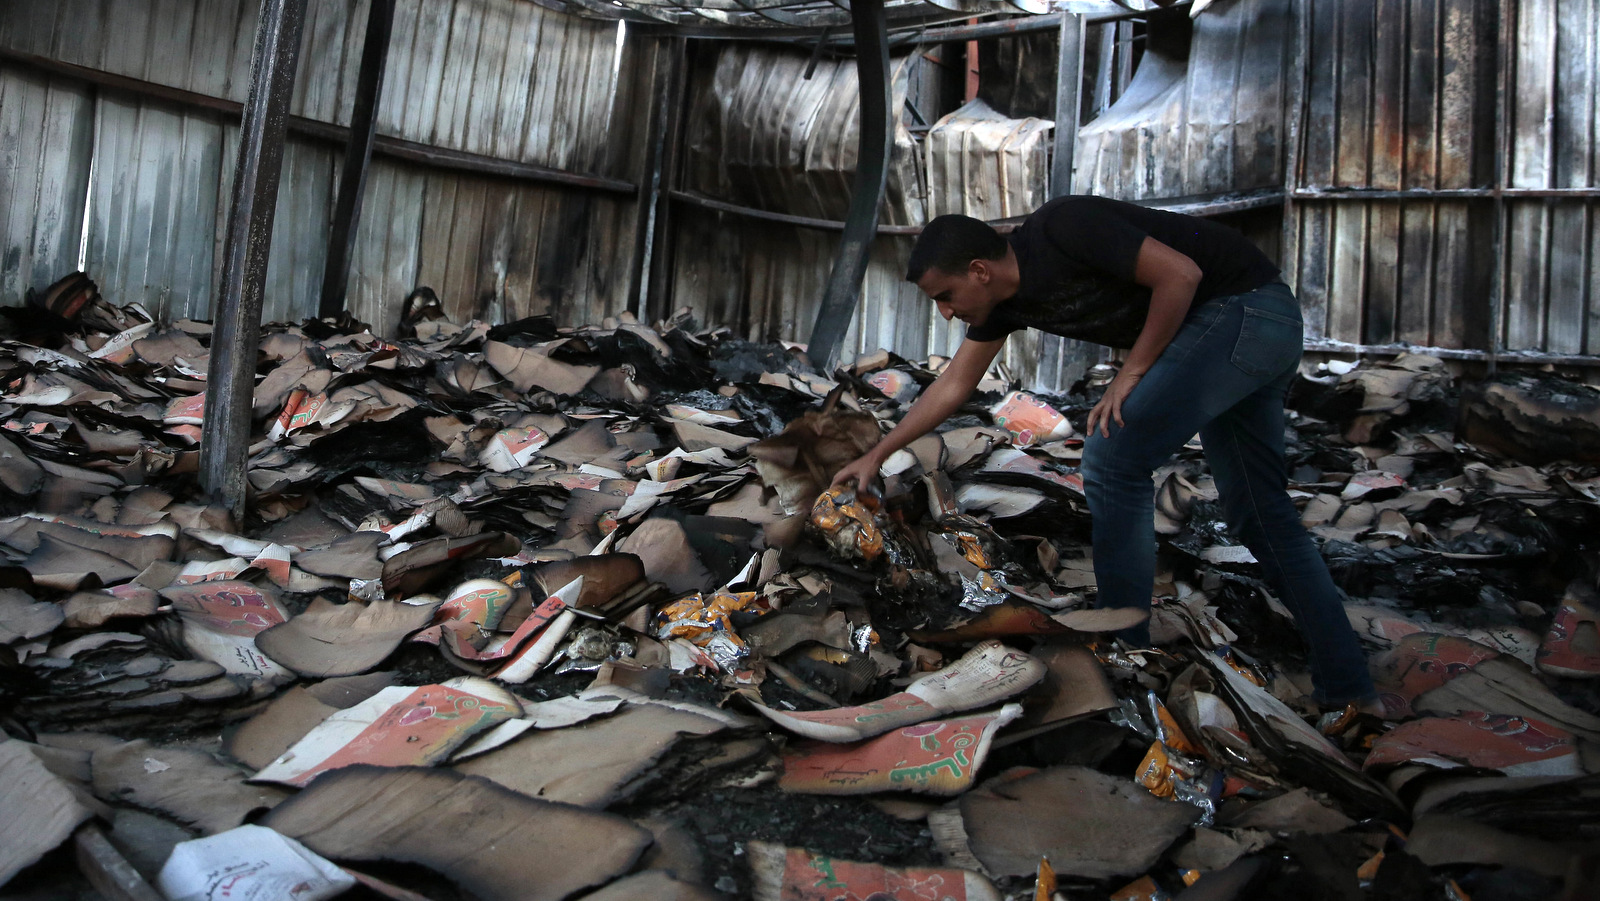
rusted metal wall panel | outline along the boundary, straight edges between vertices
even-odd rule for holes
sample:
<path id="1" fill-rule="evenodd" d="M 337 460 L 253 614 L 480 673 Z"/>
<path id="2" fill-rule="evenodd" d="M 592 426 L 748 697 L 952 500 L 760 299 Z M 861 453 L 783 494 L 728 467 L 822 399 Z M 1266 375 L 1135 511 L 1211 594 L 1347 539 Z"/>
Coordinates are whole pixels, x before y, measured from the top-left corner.
<path id="1" fill-rule="evenodd" d="M 428 144 L 531 163 L 589 171 L 604 145 L 614 86 L 619 24 L 570 17 L 522 0 L 398 0 L 378 127 L 380 133 Z M 0 26 L 0 45 L 88 67 L 242 102 L 248 89 L 248 69 L 258 6 L 253 0 L 59 0 L 53 3 L 14 3 Z M 369 0 L 309 0 L 299 71 L 291 111 L 294 115 L 348 125 Z"/>
<path id="2" fill-rule="evenodd" d="M 1511 189 L 1590 189 L 1596 192 L 1586 199 L 1514 199 L 1508 202 L 1509 239 L 1503 326 L 1505 348 L 1542 350 L 1557 353 L 1600 353 L 1600 258 L 1596 254 L 1596 220 L 1600 201 L 1600 81 L 1600 0 L 1522 0 L 1517 9 L 1508 173 Z"/>
<path id="3" fill-rule="evenodd" d="M 460 321 L 474 317 L 490 321 L 505 321 L 546 313 L 563 323 L 590 323 L 626 311 L 630 288 L 627 263 L 633 240 L 632 202 L 624 198 L 596 197 L 565 189 L 527 185 L 461 174 L 433 172 L 421 178 L 415 273 L 403 291 L 386 295 L 386 316 L 398 317 L 400 301 L 413 284 L 428 284 L 439 293 L 452 317 Z"/>
<path id="4" fill-rule="evenodd" d="M 678 252 L 673 287 L 675 303 L 689 306 L 701 323 L 727 326 L 745 340 L 803 342 L 809 337 L 838 237 L 837 233 L 748 219 L 695 207 L 684 207 L 678 222 Z M 946 322 L 916 287 L 903 279 L 913 239 L 905 236 L 880 236 L 874 243 L 857 313 L 844 339 L 841 360 L 885 348 L 911 359 L 953 354 L 966 332 L 961 322 Z M 1014 333 L 1002 350 L 997 363 L 1029 390 L 1058 391 L 1067 387 L 1041 351 L 1041 336 L 1035 332 Z"/>
<path id="5" fill-rule="evenodd" d="M 928 132 L 924 145 L 928 185 L 928 217 L 952 213 L 990 220 L 1024 216 L 1049 199 L 1050 151 L 1054 122 L 1035 118 L 1012 119 L 999 114 L 979 99 L 944 117 Z"/>
<path id="6" fill-rule="evenodd" d="M 806 53 L 757 45 L 722 46 L 713 64 L 694 74 L 687 130 L 686 187 L 718 199 L 768 211 L 842 221 L 848 206 L 858 144 L 858 95 L 855 65 L 852 60 L 818 60 L 811 78 L 803 77 L 812 61 Z M 882 220 L 883 224 L 919 224 L 926 219 L 914 143 L 899 118 Z M 903 110 L 913 56 L 892 61 L 892 110 Z"/>
<path id="7" fill-rule="evenodd" d="M 425 175 L 418 168 L 374 159 L 369 171 L 362 219 L 352 255 L 349 310 L 360 320 L 370 323 L 383 334 L 392 332 L 404 297 L 418 284 L 419 244 L 425 199 Z"/>
<path id="8" fill-rule="evenodd" d="M 758 341 L 806 341 L 815 319 L 839 233 L 748 219 L 694 207 L 684 207 L 678 222 L 678 254 L 673 287 L 675 303 L 688 306 L 702 323 L 728 326 L 741 338 Z M 919 360 L 929 353 L 952 353 L 963 329 L 933 328 L 946 325 L 916 287 L 903 280 L 912 240 L 903 236 L 880 236 L 874 243 L 857 313 L 845 335 L 841 359 L 884 348 Z"/>
<path id="9" fill-rule="evenodd" d="M 336 194 L 335 177 L 341 157 L 337 147 L 321 142 L 311 142 L 292 136 L 285 143 L 278 195 L 275 206 L 275 225 L 263 298 L 263 321 L 295 321 L 315 313 L 327 248 L 328 227 Z M 216 199 L 216 228 L 214 232 L 214 278 L 220 279 L 224 251 L 225 227 L 240 138 L 238 125 L 231 123 L 224 125 Z M 189 313 L 193 316 L 210 318 L 209 303 Z M 309 312 L 305 306 L 307 297 L 311 299 Z"/>
<path id="10" fill-rule="evenodd" d="M 161 315 L 208 317 L 238 140 L 237 127 L 220 116 L 47 77 L 17 65 L 0 69 L 0 198 L 6 198 L 0 254 L 0 303 L 19 303 L 25 288 L 48 283 L 75 266 L 88 195 L 88 267 L 108 299 L 141 301 Z M 379 133 L 485 156 L 626 178 L 635 177 L 643 150 L 607 137 L 637 135 L 636 118 L 650 108 L 649 84 L 617 92 L 618 56 L 625 51 L 618 24 L 576 19 L 523 0 L 399 0 L 378 125 Z M 628 297 L 635 203 L 627 196 L 592 197 L 583 191 L 440 171 L 375 159 L 354 257 L 349 299 L 353 311 L 382 331 L 392 330 L 405 294 L 429 278 L 454 312 L 498 319 L 546 311 L 571 324 L 621 311 Z M 255 0 L 62 0 L 58 3 L 9 3 L 0 19 L 0 47 L 234 101 L 245 99 L 258 8 Z M 315 314 L 341 148 L 292 135 L 286 147 L 264 313 L 267 319 L 292 319 Z M 310 0 L 292 114 L 337 124 L 349 124 L 369 0 Z"/>
<path id="11" fill-rule="evenodd" d="M 102 294 L 114 303 L 142 302 L 154 315 L 173 318 L 208 316 L 212 292 L 223 148 L 222 121 L 215 115 L 181 113 L 165 105 L 104 96 L 96 101 L 94 171 L 89 197 L 86 270 L 97 280 Z"/>
<path id="12" fill-rule="evenodd" d="M 93 149 L 93 101 L 86 89 L 67 81 L 0 65 L 0 298 L 22 297 L 27 288 L 46 285 L 76 267 L 82 228 L 84 194 L 87 190 Z"/>
<path id="13" fill-rule="evenodd" d="M 1299 258 L 1291 267 L 1307 311 L 1308 335 L 1359 344 L 1543 351 L 1564 354 L 1597 353 L 1596 324 L 1600 319 L 1600 263 L 1596 259 L 1597 107 L 1600 103 L 1600 3 L 1595 0 L 1525 0 L 1512 6 L 1514 20 L 1503 23 L 1494 0 L 1318 0 L 1310 5 L 1307 125 L 1296 186 L 1303 190 L 1371 189 L 1414 192 L 1410 198 L 1300 199 L 1291 227 L 1299 229 Z M 1496 171 L 1496 110 L 1500 102 L 1508 133 L 1505 173 Z M 1590 196 L 1516 197 L 1517 189 L 1576 189 Z M 1511 189 L 1504 203 L 1503 244 L 1496 246 L 1497 190 Z M 1431 191 L 1473 190 L 1477 197 L 1428 196 Z M 1500 98 L 1496 83 L 1505 70 L 1509 90 Z M 1509 29 L 1510 41 L 1500 42 L 1500 28 Z"/>
<path id="14" fill-rule="evenodd" d="M 810 60 L 803 54 L 763 47 L 729 46 L 692 78 L 687 184 L 692 188 L 721 200 L 765 210 L 824 219 L 841 220 L 849 200 L 856 150 L 855 72 L 851 63 L 821 60 L 811 80 L 802 76 Z M 805 342 L 810 335 L 840 233 L 749 219 L 680 203 L 675 221 L 673 305 L 690 307 L 703 324 L 726 325 L 748 340 Z M 857 313 L 844 339 L 842 358 L 885 348 L 914 359 L 953 353 L 966 331 L 960 323 L 946 323 L 916 287 L 903 279 L 913 239 L 903 236 L 880 236 L 874 243 Z M 1001 152 L 967 146 L 964 160 L 928 179 L 921 156 L 901 120 L 883 219 L 888 224 L 926 221 L 925 192 L 936 190 L 936 180 L 950 181 L 941 189 L 955 196 L 970 195 L 963 209 L 971 215 L 998 216 L 1026 211 L 993 212 L 979 196 L 977 165 L 998 180 Z M 1037 337 L 1018 336 L 1007 342 L 999 362 L 1031 388 L 1057 390 L 1056 373 L 1043 371 Z M 894 108 L 901 109 L 914 70 L 925 95 L 937 93 L 927 61 L 914 55 L 896 62 Z M 1005 170 L 1019 182 L 1019 196 L 1049 168 L 1038 153 L 1022 153 Z M 1016 151 L 1035 150 L 1041 127 L 1017 120 L 1022 129 Z"/>
<path id="15" fill-rule="evenodd" d="M 1311 5 L 1306 127 L 1297 189 L 1363 189 L 1427 191 L 1487 188 L 1493 184 L 1495 90 L 1493 50 L 1496 34 L 1492 4 L 1479 0 L 1326 0 Z M 1294 277 L 1307 313 L 1307 336 L 1370 344 L 1408 343 L 1444 347 L 1486 346 L 1492 280 L 1482 265 L 1492 258 L 1493 217 L 1491 200 L 1418 197 L 1414 199 L 1299 200 L 1295 212 L 1301 259 L 1285 266 Z"/>
<path id="16" fill-rule="evenodd" d="M 1187 60 L 1147 51 L 1125 92 L 1106 110 L 1078 130 L 1072 191 L 1130 200 L 1172 198 L 1266 187 L 1282 183 L 1283 88 L 1293 30 L 1293 4 L 1288 0 L 1239 0 L 1213 6 L 1195 19 Z"/>

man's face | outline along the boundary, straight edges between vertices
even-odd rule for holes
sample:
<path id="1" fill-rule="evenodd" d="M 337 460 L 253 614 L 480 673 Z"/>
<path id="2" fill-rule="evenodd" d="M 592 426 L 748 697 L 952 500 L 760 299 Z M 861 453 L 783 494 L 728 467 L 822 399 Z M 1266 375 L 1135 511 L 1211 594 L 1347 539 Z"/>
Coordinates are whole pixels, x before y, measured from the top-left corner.
<path id="1" fill-rule="evenodd" d="M 981 259 L 972 261 L 965 272 L 951 273 L 931 266 L 917 282 L 918 287 L 935 303 L 941 316 L 948 321 L 953 318 L 972 326 L 983 324 L 996 302 L 991 296 L 990 283 L 992 274 L 989 262 Z"/>

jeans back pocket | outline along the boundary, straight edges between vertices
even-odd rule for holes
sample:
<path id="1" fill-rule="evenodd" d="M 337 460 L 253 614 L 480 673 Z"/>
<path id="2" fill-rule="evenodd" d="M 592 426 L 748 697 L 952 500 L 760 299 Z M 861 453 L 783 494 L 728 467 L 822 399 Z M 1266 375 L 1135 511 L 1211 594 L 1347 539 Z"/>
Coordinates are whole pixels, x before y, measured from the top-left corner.
<path id="1" fill-rule="evenodd" d="M 1300 320 L 1246 305 L 1244 309 L 1242 325 L 1230 360 L 1234 366 L 1251 376 L 1275 376 L 1296 363 L 1302 352 L 1302 324 Z"/>

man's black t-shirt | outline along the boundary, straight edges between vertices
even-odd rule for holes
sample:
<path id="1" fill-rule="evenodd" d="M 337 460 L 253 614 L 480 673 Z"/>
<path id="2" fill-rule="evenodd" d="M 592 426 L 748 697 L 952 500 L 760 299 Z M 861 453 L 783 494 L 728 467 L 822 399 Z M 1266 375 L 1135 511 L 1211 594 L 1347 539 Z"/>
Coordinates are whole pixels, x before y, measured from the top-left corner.
<path id="1" fill-rule="evenodd" d="M 1147 235 L 1191 258 L 1203 273 L 1193 302 L 1250 291 L 1276 280 L 1280 270 L 1257 248 L 1234 229 L 1211 221 L 1094 196 L 1071 196 L 1054 199 L 1037 210 L 1008 238 L 1018 260 L 1021 283 L 1017 294 L 997 305 L 982 325 L 969 327 L 966 337 L 981 341 L 997 340 L 1014 330 L 1031 327 L 1073 338 L 1120 347 L 1131 346 L 1148 314 L 1149 290 L 1132 281 L 1138 252 Z"/>

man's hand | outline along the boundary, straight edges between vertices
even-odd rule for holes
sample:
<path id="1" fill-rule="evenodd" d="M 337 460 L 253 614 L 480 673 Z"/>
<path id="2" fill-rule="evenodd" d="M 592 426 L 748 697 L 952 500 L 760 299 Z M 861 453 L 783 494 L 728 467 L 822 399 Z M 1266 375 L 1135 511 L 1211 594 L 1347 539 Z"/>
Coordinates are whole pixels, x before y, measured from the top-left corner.
<path id="1" fill-rule="evenodd" d="M 1151 289 L 1150 307 L 1141 333 L 1126 357 L 1124 364 L 1088 417 L 1086 430 L 1092 435 L 1098 427 L 1102 437 L 1109 437 L 1109 425 L 1114 421 L 1120 428 L 1125 426 L 1121 409 L 1146 372 L 1153 366 L 1181 327 L 1189 310 L 1203 273 L 1191 258 L 1154 239 L 1146 236 L 1135 261 L 1134 281 Z"/>
<path id="2" fill-rule="evenodd" d="M 1092 435 L 1098 427 L 1103 437 L 1109 437 L 1109 425 L 1113 420 L 1120 428 L 1125 426 L 1122 414 L 1122 406 L 1142 378 L 1142 373 L 1133 373 L 1122 369 L 1114 378 L 1107 388 L 1101 399 L 1090 411 L 1087 421 L 1087 433 Z"/>
<path id="3" fill-rule="evenodd" d="M 855 490 L 859 492 L 863 491 L 871 481 L 877 478 L 881 464 L 871 452 L 854 460 L 838 471 L 832 481 L 831 485 L 838 485 L 843 482 L 850 481 L 854 483 Z"/>

